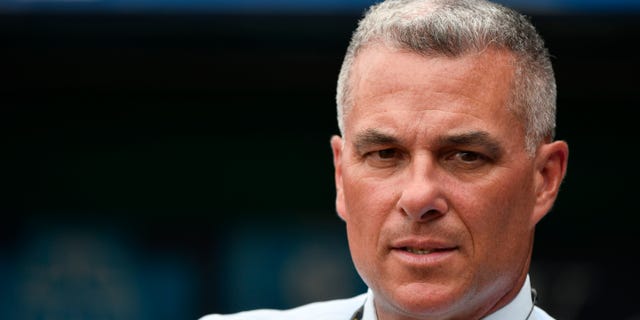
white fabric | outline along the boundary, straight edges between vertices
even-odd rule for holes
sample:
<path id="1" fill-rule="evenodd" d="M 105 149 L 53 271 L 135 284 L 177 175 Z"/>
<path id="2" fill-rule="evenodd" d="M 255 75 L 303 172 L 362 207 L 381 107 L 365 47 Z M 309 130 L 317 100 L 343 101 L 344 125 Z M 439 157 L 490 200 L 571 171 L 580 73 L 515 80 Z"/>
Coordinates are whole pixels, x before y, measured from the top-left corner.
<path id="1" fill-rule="evenodd" d="M 312 303 L 295 308 L 286 310 L 262 309 L 242 312 L 226 315 L 211 314 L 203 317 L 198 320 L 299 320 L 303 319 L 308 320 L 349 320 L 355 311 L 364 303 L 365 305 L 364 312 L 362 320 L 378 320 L 375 312 L 374 303 L 374 296 L 372 291 L 368 290 L 367 294 L 363 294 L 347 299 L 343 299 Z M 482 320 L 511 320 L 526 319 L 532 306 L 530 282 L 528 275 L 525 283 L 516 297 L 510 303 Z M 555 320 L 543 310 L 536 306 L 528 320 Z"/>
<path id="2" fill-rule="evenodd" d="M 484 318 L 483 320 L 511 320 L 515 319 L 540 320 L 553 320 L 553 318 L 540 308 L 536 306 L 530 316 L 527 318 L 533 304 L 531 296 L 531 289 L 529 276 L 527 276 L 525 283 L 518 294 L 511 302 L 495 312 Z"/>
<path id="3" fill-rule="evenodd" d="M 364 302 L 367 294 L 362 294 L 352 298 L 311 303 L 292 309 L 284 310 L 262 309 L 248 311 L 227 315 L 210 315 L 200 318 L 200 320 L 280 320 L 349 320 L 353 314 Z"/>

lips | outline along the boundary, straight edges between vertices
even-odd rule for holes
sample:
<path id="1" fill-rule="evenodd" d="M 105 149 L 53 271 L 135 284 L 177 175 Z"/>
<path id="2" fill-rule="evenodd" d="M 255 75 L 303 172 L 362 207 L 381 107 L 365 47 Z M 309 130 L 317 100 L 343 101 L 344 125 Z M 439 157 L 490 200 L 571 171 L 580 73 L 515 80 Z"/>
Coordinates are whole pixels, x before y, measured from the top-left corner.
<path id="1" fill-rule="evenodd" d="M 406 239 L 400 240 L 394 242 L 391 247 L 392 250 L 398 250 L 406 252 L 417 255 L 426 255 L 439 252 L 450 251 L 455 250 L 458 248 L 455 244 L 440 240 L 420 239 Z"/>
<path id="2" fill-rule="evenodd" d="M 392 243 L 389 251 L 392 261 L 397 261 L 402 265 L 411 268 L 419 268 L 419 270 L 428 270 L 442 265 L 446 263 L 450 263 L 458 256 L 459 250 L 459 246 L 452 242 L 447 241 L 416 238 L 411 239 L 401 240 Z"/>

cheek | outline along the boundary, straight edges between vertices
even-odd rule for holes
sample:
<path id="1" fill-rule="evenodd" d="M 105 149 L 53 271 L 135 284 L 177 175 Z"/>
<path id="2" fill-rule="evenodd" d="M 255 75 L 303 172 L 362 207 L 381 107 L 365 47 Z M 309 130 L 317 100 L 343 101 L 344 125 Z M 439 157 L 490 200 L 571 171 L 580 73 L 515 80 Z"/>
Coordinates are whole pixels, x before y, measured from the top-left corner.
<path id="1" fill-rule="evenodd" d="M 475 205 L 476 210 L 472 209 L 468 212 L 472 212 L 470 219 L 474 219 L 467 225 L 475 226 L 477 232 L 483 232 L 489 237 L 499 239 L 502 237 L 512 237 L 514 232 L 523 231 L 527 229 L 528 216 L 531 208 L 519 192 L 513 192 L 513 190 L 503 190 L 502 192 L 498 192 L 493 196 L 488 196 L 484 199 L 477 201 L 480 203 Z"/>
<path id="2" fill-rule="evenodd" d="M 535 193 L 533 189 L 533 185 L 532 176 L 522 174 L 517 178 L 510 180 L 513 183 L 506 183 L 502 184 L 502 188 L 496 188 L 498 191 L 498 203 L 502 205 L 500 207 L 503 216 L 501 217 L 505 224 L 523 231 L 534 228 L 529 224 L 530 218 L 533 213 L 535 202 Z"/>
<path id="3" fill-rule="evenodd" d="M 523 259 L 524 255 L 529 251 L 529 236 L 533 231 L 529 218 L 533 211 L 533 202 L 531 198 L 531 185 L 526 183 L 496 183 L 472 190 L 467 190 L 460 194 L 476 195 L 465 199 L 458 199 L 467 207 L 460 207 L 456 209 L 467 228 L 473 242 L 474 255 L 479 259 L 488 261 L 489 265 L 504 265 L 511 264 L 507 261 Z"/>
<path id="4" fill-rule="evenodd" d="M 384 222 L 386 215 L 382 205 L 385 201 L 384 199 L 385 193 L 380 191 L 380 187 L 366 182 L 365 180 L 347 176 L 343 177 L 344 209 L 347 214 L 345 219 L 347 230 L 347 234 L 352 260 L 358 272 L 363 280 L 367 285 L 371 285 L 369 275 L 377 273 L 378 246 L 380 231 Z"/>
<path id="5" fill-rule="evenodd" d="M 350 245 L 353 246 L 354 251 L 367 251 L 369 255 L 377 250 L 378 239 L 382 229 L 390 214 L 395 206 L 394 197 L 394 191 L 389 189 L 382 181 L 376 181 L 372 179 L 349 176 L 343 176 L 344 209 L 346 213 L 346 222 Z"/>
<path id="6" fill-rule="evenodd" d="M 374 222 L 383 217 L 395 207 L 395 197 L 396 191 L 391 188 L 387 180 L 364 177 L 361 175 L 347 175 L 343 176 L 343 183 L 344 203 L 345 211 L 349 213 L 350 218 L 353 222 L 366 224 L 372 222 Z"/>
<path id="7" fill-rule="evenodd" d="M 477 183 L 472 185 L 462 193 L 474 197 L 476 201 L 472 205 L 482 208 L 479 214 L 485 216 L 487 225 L 496 225 L 496 227 L 502 227 L 510 225 L 516 226 L 527 220 L 531 214 L 535 200 L 533 189 L 533 176 L 526 174 L 527 171 L 521 168 L 511 168 L 499 171 L 495 176 L 483 183 Z"/>

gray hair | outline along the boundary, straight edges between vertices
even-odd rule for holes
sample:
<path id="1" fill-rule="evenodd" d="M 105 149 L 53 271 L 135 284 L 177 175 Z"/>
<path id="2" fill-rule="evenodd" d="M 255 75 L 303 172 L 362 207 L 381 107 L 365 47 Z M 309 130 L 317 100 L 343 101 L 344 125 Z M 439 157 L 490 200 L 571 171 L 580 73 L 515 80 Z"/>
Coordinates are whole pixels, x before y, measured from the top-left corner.
<path id="1" fill-rule="evenodd" d="M 439 56 L 458 57 L 468 54 L 481 52 L 489 47 L 509 50 L 515 55 L 515 77 L 509 109 L 523 122 L 525 130 L 525 139 L 527 151 L 533 155 L 538 144 L 547 139 L 552 139 L 554 135 L 556 106 L 556 83 L 549 55 L 542 39 L 535 28 L 525 16 L 513 10 L 497 4 L 482 0 L 387 0 L 369 8 L 353 34 L 339 74 L 336 97 L 339 129 L 344 135 L 344 118 L 352 104 L 351 90 L 349 81 L 352 67 L 358 52 L 369 45 L 380 43 L 393 48 L 404 49 L 426 56 Z"/>

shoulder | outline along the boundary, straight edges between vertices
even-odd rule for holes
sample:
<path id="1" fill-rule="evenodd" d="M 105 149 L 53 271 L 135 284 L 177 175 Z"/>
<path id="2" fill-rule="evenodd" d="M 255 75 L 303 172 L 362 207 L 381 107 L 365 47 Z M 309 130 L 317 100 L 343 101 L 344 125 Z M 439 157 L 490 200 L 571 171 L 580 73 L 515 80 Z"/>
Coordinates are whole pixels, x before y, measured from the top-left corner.
<path id="1" fill-rule="evenodd" d="M 311 320 L 315 319 L 330 320 L 342 320 L 347 319 L 365 302 L 366 294 L 362 294 L 351 298 L 318 302 L 311 303 L 291 309 L 284 310 L 268 309 L 260 309 L 225 315 L 216 314 L 206 315 L 198 320 L 269 320 L 273 319 L 284 320 L 293 320 L 306 319 Z"/>

